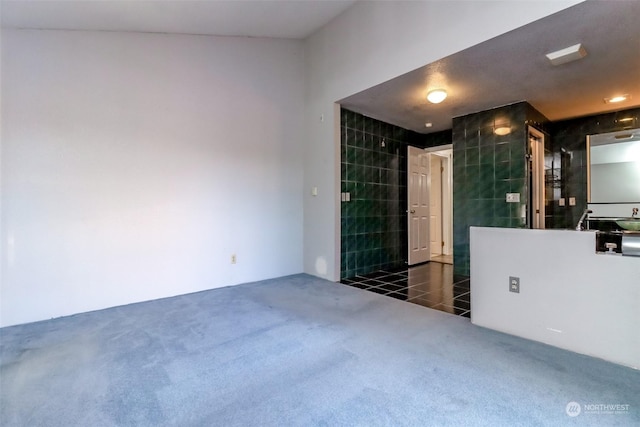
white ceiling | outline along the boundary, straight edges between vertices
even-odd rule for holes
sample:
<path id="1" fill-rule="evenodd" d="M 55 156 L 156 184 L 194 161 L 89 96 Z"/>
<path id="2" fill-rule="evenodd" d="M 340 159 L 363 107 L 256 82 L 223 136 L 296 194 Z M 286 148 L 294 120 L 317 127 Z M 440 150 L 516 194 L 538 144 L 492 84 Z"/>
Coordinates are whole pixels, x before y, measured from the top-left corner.
<path id="1" fill-rule="evenodd" d="M 266 0 L 226 0 L 81 0 L 71 1 L 47 0 L 43 1 L 29 0 L 2 0 L 0 9 L 2 28 L 75 30 L 122 31 L 230 36 L 241 36 L 304 39 L 322 27 L 353 4 L 356 0 L 282 0 L 278 1 Z"/>
<path id="2" fill-rule="evenodd" d="M 520 101 L 527 101 L 552 121 L 604 112 L 624 109 L 640 105 L 640 1 L 589 1 L 575 6 L 435 62 L 342 100 L 342 105 L 357 112 L 422 133 L 427 133 L 451 128 L 452 118 Z M 544 54 L 571 46 L 581 42 L 589 55 L 581 60 L 554 67 L 548 61 Z M 439 87 L 445 88 L 450 96 L 439 105 L 430 104 L 426 99 L 426 92 Z M 633 97 L 625 103 L 605 104 L 603 99 L 618 94 L 629 94 Z M 425 128 L 426 121 L 434 124 L 430 129 Z"/>

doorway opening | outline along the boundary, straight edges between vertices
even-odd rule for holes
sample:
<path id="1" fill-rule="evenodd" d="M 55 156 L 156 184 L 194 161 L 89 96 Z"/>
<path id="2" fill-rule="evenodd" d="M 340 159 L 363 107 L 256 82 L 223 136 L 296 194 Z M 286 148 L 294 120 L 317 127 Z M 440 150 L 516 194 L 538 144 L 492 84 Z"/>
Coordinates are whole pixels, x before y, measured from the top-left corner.
<path id="1" fill-rule="evenodd" d="M 528 215 L 528 219 L 529 228 L 540 229 L 545 229 L 545 134 L 530 126 L 528 127 L 529 150 L 528 185 L 529 186 Z"/>
<path id="2" fill-rule="evenodd" d="M 422 149 L 410 146 L 407 153 L 408 163 L 407 187 L 408 191 L 408 264 L 413 265 L 432 260 L 452 264 L 453 260 L 453 218 L 452 159 L 453 153 L 451 144 L 427 149 Z"/>
<path id="3" fill-rule="evenodd" d="M 434 151 L 430 151 L 431 159 L 431 189 L 430 193 L 431 217 L 430 225 L 431 243 L 431 260 L 449 264 L 453 264 L 453 221 L 452 160 L 453 152 L 451 148 Z"/>

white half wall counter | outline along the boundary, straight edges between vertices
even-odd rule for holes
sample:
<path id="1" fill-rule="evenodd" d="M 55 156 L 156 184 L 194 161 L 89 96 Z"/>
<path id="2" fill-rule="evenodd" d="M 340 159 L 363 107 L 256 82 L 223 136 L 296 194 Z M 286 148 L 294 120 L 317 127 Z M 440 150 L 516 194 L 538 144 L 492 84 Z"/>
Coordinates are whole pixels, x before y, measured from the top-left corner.
<path id="1" fill-rule="evenodd" d="M 529 339 L 634 368 L 640 370 L 640 258 L 595 253 L 596 233 L 587 231 L 518 229 L 470 227 L 471 258 L 471 320 L 473 324 Z M 519 278 L 520 284 L 519 294 L 510 291 L 510 276 Z"/>

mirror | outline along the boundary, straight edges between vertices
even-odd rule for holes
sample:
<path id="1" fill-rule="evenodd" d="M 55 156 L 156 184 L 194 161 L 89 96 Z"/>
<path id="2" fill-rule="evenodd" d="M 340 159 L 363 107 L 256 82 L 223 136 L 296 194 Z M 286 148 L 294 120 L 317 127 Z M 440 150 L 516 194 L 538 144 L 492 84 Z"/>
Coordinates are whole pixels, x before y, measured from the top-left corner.
<path id="1" fill-rule="evenodd" d="M 588 203 L 617 203 L 640 202 L 640 128 L 597 135 L 587 136 L 588 170 Z"/>

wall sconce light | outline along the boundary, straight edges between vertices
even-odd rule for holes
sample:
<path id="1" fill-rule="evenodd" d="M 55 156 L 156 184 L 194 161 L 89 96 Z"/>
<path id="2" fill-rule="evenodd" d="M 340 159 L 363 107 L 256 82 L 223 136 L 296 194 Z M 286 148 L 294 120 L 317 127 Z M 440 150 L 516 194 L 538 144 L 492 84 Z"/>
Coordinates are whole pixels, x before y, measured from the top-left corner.
<path id="1" fill-rule="evenodd" d="M 428 101 L 435 104 L 441 103 L 447 96 L 447 92 L 443 89 L 435 89 L 428 92 L 427 97 Z"/>
<path id="2" fill-rule="evenodd" d="M 511 133 L 511 128 L 508 126 L 501 126 L 496 128 L 495 127 L 494 132 L 495 134 L 501 136 L 507 135 Z"/>

